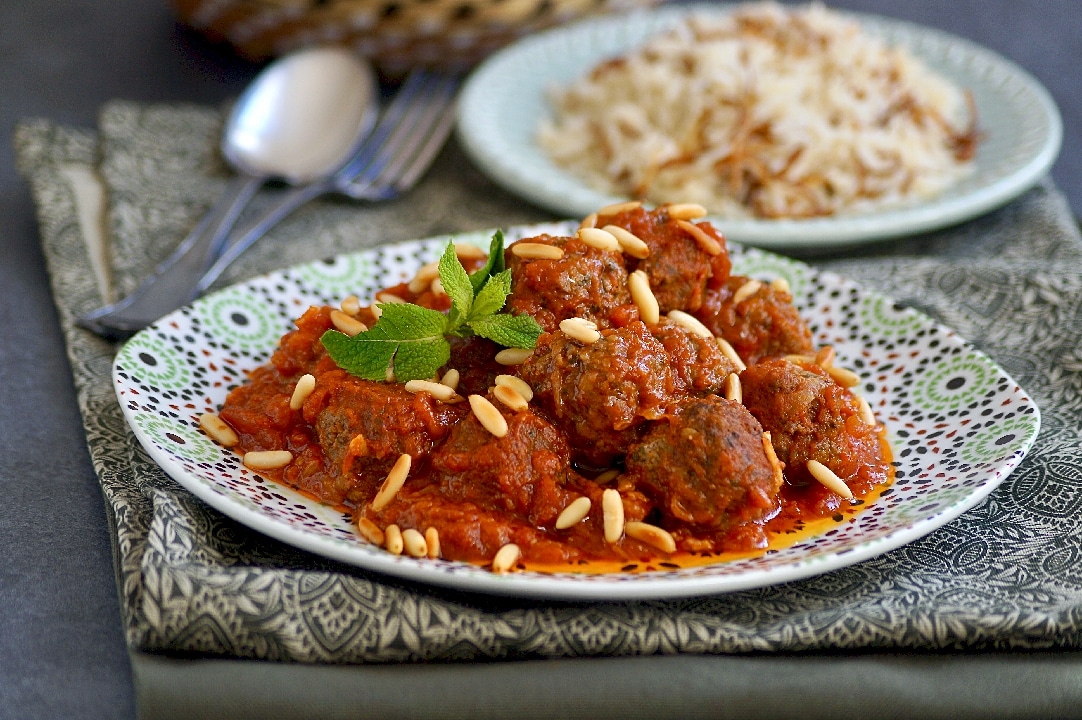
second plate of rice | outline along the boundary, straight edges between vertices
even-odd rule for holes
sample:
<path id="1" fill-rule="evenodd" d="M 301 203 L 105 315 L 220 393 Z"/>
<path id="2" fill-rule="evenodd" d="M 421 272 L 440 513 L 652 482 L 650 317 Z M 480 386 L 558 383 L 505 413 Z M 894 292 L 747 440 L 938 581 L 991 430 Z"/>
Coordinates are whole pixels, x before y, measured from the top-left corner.
<path id="1" fill-rule="evenodd" d="M 571 217 L 633 196 L 663 203 L 671 192 L 700 201 L 731 240 L 782 250 L 830 249 L 933 230 L 983 214 L 1023 193 L 1047 172 L 1059 151 L 1063 127 L 1053 99 L 1030 74 L 995 53 L 946 33 L 879 17 L 839 13 L 815 5 L 791 12 L 770 4 L 673 7 L 584 22 L 525 39 L 487 60 L 470 78 L 459 102 L 459 136 L 470 157 L 497 183 L 540 206 Z M 753 38 L 745 47 L 732 39 L 740 32 Z"/>

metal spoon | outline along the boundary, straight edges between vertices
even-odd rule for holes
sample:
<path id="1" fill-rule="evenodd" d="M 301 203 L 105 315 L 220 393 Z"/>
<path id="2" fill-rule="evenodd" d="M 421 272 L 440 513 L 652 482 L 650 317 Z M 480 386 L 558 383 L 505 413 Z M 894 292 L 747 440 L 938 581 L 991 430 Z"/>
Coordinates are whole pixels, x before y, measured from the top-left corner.
<path id="1" fill-rule="evenodd" d="M 268 180 L 279 179 L 293 185 L 305 185 L 324 178 L 349 161 L 372 128 L 378 113 L 378 85 L 372 68 L 360 57 L 342 48 L 326 47 L 297 51 L 274 62 L 262 71 L 238 100 L 228 120 L 222 137 L 221 153 L 239 172 L 219 201 L 170 256 L 133 293 L 117 303 L 97 309 L 77 319 L 79 324 L 109 339 L 124 339 L 167 313 L 195 299 L 188 272 L 177 272 L 185 266 L 201 273 L 214 262 L 236 220 L 251 197 Z"/>

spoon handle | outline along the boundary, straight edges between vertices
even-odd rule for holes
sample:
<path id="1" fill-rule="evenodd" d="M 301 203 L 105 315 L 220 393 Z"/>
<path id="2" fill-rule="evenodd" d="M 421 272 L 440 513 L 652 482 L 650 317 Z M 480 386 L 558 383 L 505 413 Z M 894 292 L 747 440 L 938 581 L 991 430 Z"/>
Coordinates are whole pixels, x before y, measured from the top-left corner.
<path id="1" fill-rule="evenodd" d="M 242 175 L 233 179 L 220 199 L 168 258 L 157 266 L 154 273 L 140 284 L 131 294 L 116 303 L 102 307 L 78 318 L 78 324 L 104 337 L 111 339 L 125 339 L 165 314 L 193 300 L 195 282 L 221 253 L 225 240 L 244 208 L 265 179 L 260 177 Z"/>

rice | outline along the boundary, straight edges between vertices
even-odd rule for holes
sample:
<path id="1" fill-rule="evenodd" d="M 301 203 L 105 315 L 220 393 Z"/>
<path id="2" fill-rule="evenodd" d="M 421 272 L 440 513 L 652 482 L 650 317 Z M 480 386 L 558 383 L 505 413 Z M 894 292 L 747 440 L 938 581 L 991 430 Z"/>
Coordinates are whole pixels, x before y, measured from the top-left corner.
<path id="1" fill-rule="evenodd" d="M 626 56 L 603 62 L 570 86 L 552 90 L 553 115 L 540 123 L 537 140 L 553 160 L 601 191 L 656 202 L 694 202 L 726 217 L 811 217 L 863 211 L 934 196 L 971 171 L 977 140 L 975 112 L 970 96 L 926 67 L 904 48 L 893 48 L 862 30 L 857 22 L 816 4 L 789 10 L 775 3 L 755 3 L 721 16 L 694 15 Z"/>

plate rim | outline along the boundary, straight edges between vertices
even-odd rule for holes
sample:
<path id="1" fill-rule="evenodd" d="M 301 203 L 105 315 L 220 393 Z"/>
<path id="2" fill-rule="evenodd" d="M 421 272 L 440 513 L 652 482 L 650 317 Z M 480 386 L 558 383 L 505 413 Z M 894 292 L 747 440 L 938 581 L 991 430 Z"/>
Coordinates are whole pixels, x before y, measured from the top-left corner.
<path id="1" fill-rule="evenodd" d="M 126 422 L 145 451 L 179 485 L 216 510 L 251 529 L 296 548 L 366 571 L 389 577 L 447 589 L 536 600 L 565 601 L 628 601 L 661 600 L 723 594 L 772 586 L 832 572 L 878 556 L 911 543 L 950 522 L 983 501 L 1015 470 L 1032 448 L 1042 425 L 1039 406 L 1006 370 L 985 353 L 941 323 L 915 309 L 909 309 L 926 327 L 933 328 L 1014 386 L 1036 421 L 1026 444 L 1012 456 L 995 463 L 994 475 L 957 501 L 928 516 L 855 547 L 772 568 L 754 568 L 737 574 L 713 577 L 694 574 L 681 578 L 681 571 L 633 575 L 594 575 L 592 581 L 575 580 L 567 583 L 565 576 L 536 572 L 496 574 L 480 566 L 456 561 L 420 559 L 398 556 L 365 545 L 359 538 L 355 545 L 308 533 L 230 498 L 224 491 L 189 475 L 168 452 L 160 448 L 134 418 L 138 413 L 130 408 L 121 394 L 121 347 L 112 364 L 112 382 Z M 166 316 L 132 338 L 129 343 L 169 325 L 180 313 L 192 311 L 231 291 L 273 281 L 285 273 L 326 262 L 316 261 L 295 265 L 242 281 L 216 292 Z M 783 260 L 834 284 L 854 288 L 863 296 L 889 301 L 888 297 L 830 270 L 824 270 L 762 250 L 737 246 L 737 250 Z M 446 235 L 383 245 L 338 256 L 348 258 L 360 258 L 449 239 Z M 309 502 L 329 514 L 341 513 L 275 482 L 259 478 L 277 491 Z M 572 223 L 546 223 L 513 227 L 505 231 L 509 238 L 516 232 L 570 228 Z M 485 244 L 493 229 L 452 234 L 455 240 Z M 461 570 L 463 574 L 448 572 L 448 568 Z"/>
<path id="2" fill-rule="evenodd" d="M 729 239 L 766 249 L 810 252 L 841 249 L 944 228 L 988 213 L 1024 193 L 1046 175 L 1059 155 L 1063 139 L 1063 123 L 1057 104 L 1046 88 L 1029 71 L 983 45 L 941 30 L 894 18 L 831 8 L 836 13 L 867 23 L 875 29 L 951 45 L 953 51 L 989 66 L 1033 97 L 1028 112 L 1046 126 L 1041 147 L 1014 171 L 959 196 L 950 194 L 870 213 L 801 220 L 734 219 L 712 214 L 709 219 L 724 226 Z M 524 145 L 493 134 L 494 125 L 490 121 L 494 83 L 498 85 L 508 65 L 544 54 L 550 46 L 611 27 L 662 26 L 694 13 L 725 15 L 738 6 L 734 3 L 694 4 L 633 10 L 623 15 L 588 18 L 520 39 L 486 59 L 468 77 L 460 95 L 456 113 L 456 136 L 469 158 L 484 174 L 507 190 L 543 208 L 562 215 L 583 217 L 596 207 L 628 199 L 594 190 L 550 161 L 532 142 L 523 157 Z M 517 170 L 516 160 L 527 156 L 531 167 L 540 166 L 553 183 L 538 182 Z M 534 99 L 545 92 L 543 87 L 529 95 Z M 624 50 L 635 46 L 625 41 Z"/>

